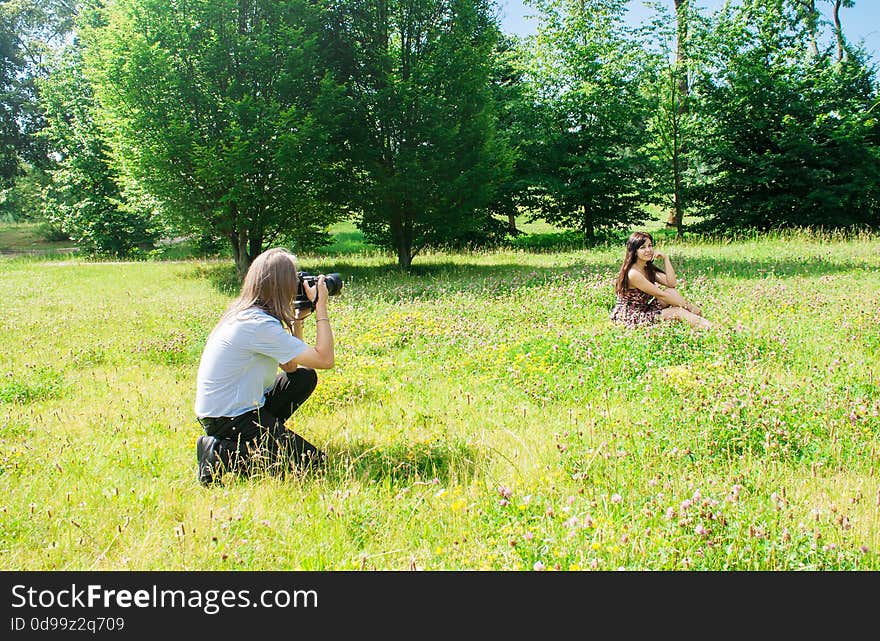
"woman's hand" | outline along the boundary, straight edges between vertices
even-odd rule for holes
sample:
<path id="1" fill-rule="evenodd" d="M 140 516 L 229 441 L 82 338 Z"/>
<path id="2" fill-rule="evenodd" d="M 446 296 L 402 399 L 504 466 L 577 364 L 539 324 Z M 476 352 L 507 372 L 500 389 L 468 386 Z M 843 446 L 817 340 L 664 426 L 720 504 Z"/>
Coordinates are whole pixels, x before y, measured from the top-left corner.
<path id="1" fill-rule="evenodd" d="M 314 311 L 310 308 L 299 308 L 294 310 L 294 322 L 301 323 Z"/>
<path id="2" fill-rule="evenodd" d="M 662 252 L 655 250 L 653 256 L 653 260 L 663 260 L 668 259 L 668 255 Z"/>
<path id="3" fill-rule="evenodd" d="M 304 280 L 303 285 L 307 298 L 313 303 L 322 304 L 326 305 L 329 294 L 325 280 L 325 276 L 323 274 L 318 276 L 317 282 L 314 287 Z"/>

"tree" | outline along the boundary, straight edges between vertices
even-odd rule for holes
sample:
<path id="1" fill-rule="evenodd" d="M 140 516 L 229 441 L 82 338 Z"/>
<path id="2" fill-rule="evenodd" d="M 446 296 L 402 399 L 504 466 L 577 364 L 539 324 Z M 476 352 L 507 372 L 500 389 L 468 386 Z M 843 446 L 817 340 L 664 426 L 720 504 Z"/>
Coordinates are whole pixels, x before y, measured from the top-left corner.
<path id="1" fill-rule="evenodd" d="M 370 242 L 395 250 L 399 267 L 408 269 L 416 255 L 425 248 L 480 243 L 493 233 L 504 234 L 505 228 L 487 210 L 496 188 L 509 171 L 511 159 L 502 139 L 496 135 L 493 97 L 489 87 L 493 47 L 499 33 L 486 0 L 356 0 L 335 4 L 334 32 L 337 36 L 337 63 L 348 90 L 354 117 L 347 122 L 351 148 L 348 157 L 353 167 L 351 188 L 348 192 L 350 209 L 358 213 L 358 224 Z"/>
<path id="2" fill-rule="evenodd" d="M 112 170 L 109 152 L 94 118 L 95 108 L 93 91 L 82 71 L 82 50 L 78 41 L 74 40 L 58 54 L 51 73 L 40 85 L 41 100 L 48 125 L 39 133 L 48 140 L 57 158 L 55 168 L 50 171 L 52 180 L 46 192 L 46 220 L 73 240 L 86 252 L 116 256 L 128 256 L 137 248 L 151 247 L 160 233 L 159 222 L 148 206 L 150 200 L 142 198 L 125 198 L 119 187 L 117 174 Z"/>
<path id="3" fill-rule="evenodd" d="M 807 35 L 809 50 L 813 56 L 819 56 L 818 37 L 822 20 L 821 14 L 815 0 L 790 0 L 795 14 L 803 23 L 807 31 Z M 844 57 L 846 48 L 846 41 L 843 31 L 840 15 L 841 8 L 852 8 L 855 0 L 825 0 L 831 7 L 833 26 L 833 32 L 837 48 L 837 60 L 841 61 Z"/>
<path id="4" fill-rule="evenodd" d="M 806 37 L 809 51 L 814 57 L 818 57 L 819 53 L 818 44 L 818 35 L 821 18 L 821 14 L 816 5 L 816 0 L 791 0 L 793 8 L 798 19 L 802 21 L 806 32 Z"/>
<path id="5" fill-rule="evenodd" d="M 880 224 L 880 155 L 878 151 L 880 128 L 874 111 L 878 98 L 877 81 L 864 53 L 856 49 L 840 61 L 820 50 L 818 56 L 803 57 L 804 43 L 812 37 L 798 16 L 779 0 L 751 0 L 719 20 L 712 68 L 719 70 L 715 77 L 704 80 L 707 119 L 703 122 L 702 159 L 705 164 L 704 181 L 696 195 L 707 217 L 702 227 L 716 229 L 816 226 L 837 227 Z"/>
<path id="6" fill-rule="evenodd" d="M 19 156 L 18 151 L 21 146 L 22 134 L 17 116 L 21 111 L 21 102 L 23 95 L 18 77 L 23 64 L 11 26 L 7 20 L 0 20 L 0 189 L 7 188 L 12 185 L 19 170 Z"/>
<path id="7" fill-rule="evenodd" d="M 528 45 L 516 36 L 501 36 L 493 54 L 493 67 L 490 80 L 498 122 L 497 131 L 511 153 L 512 166 L 507 179 L 499 183 L 488 209 L 495 215 L 507 220 L 507 234 L 514 236 L 520 233 L 516 225 L 516 217 L 530 206 L 537 169 L 534 150 L 539 143 L 536 133 L 537 125 L 540 121 L 533 94 L 526 78 Z"/>
<path id="8" fill-rule="evenodd" d="M 644 55 L 640 44 L 621 23 L 626 2 L 593 0 L 543 0 L 537 3 L 541 15 L 531 76 L 536 98 L 536 109 L 542 120 L 537 134 L 539 142 L 534 151 L 540 168 L 535 187 L 539 197 L 535 216 L 557 225 L 580 231 L 590 240 L 599 229 L 627 226 L 640 222 L 645 216 L 640 206 L 649 196 L 648 159 L 644 152 L 646 141 L 647 102 L 639 87 L 643 79 Z"/>
<path id="9" fill-rule="evenodd" d="M 651 201 L 667 211 L 666 227 L 675 229 L 679 236 L 683 235 L 685 218 L 689 208 L 689 191 L 693 183 L 696 166 L 690 159 L 698 131 L 694 126 L 701 104 L 694 96 L 693 78 L 701 77 L 695 71 L 703 64 L 705 40 L 708 21 L 688 0 L 675 0 L 675 19 L 671 18 L 667 7 L 660 3 L 654 3 L 655 17 L 640 29 L 641 34 L 650 45 L 648 80 L 644 86 L 650 114 L 647 125 L 650 136 L 648 150 L 654 162 L 652 174 L 655 187 Z"/>
<path id="10" fill-rule="evenodd" d="M 846 43 L 840 16 L 840 12 L 842 8 L 852 8 L 854 5 L 854 0 L 833 0 L 833 6 L 832 13 L 834 28 L 834 33 L 837 46 L 837 60 L 842 61 L 845 55 Z"/>
<path id="11" fill-rule="evenodd" d="M 70 33 L 77 3 L 63 0 L 17 0 L 0 3 L 0 189 L 11 186 L 17 176 L 21 174 L 23 161 L 41 168 L 49 163 L 45 141 L 34 135 L 45 126 L 36 84 L 45 74 L 44 62 L 54 47 L 59 46 Z"/>
<path id="12" fill-rule="evenodd" d="M 671 134 L 671 153 L 673 180 L 672 200 L 673 204 L 666 226 L 676 228 L 678 236 L 682 236 L 683 219 L 685 210 L 683 176 L 687 167 L 688 142 L 684 130 L 683 124 L 689 113 L 688 44 L 688 30 L 690 7 L 690 0 L 674 0 L 676 19 L 676 60 L 673 70 L 674 82 L 671 96 L 673 107 Z"/>
<path id="13" fill-rule="evenodd" d="M 340 166 L 334 162 L 334 119 L 345 111 L 341 91 L 328 71 L 324 48 L 326 26 L 319 4 L 305 0 L 181 0 L 170 4 L 162 0 L 116 0 L 103 10 L 104 23 L 85 32 L 87 77 L 95 88 L 100 125 L 108 141 L 115 167 L 126 186 L 154 195 L 173 222 L 189 231 L 226 238 L 230 244 L 240 278 L 258 254 L 281 237 L 292 239 L 300 248 L 314 241 L 341 214 L 330 206 Z"/>

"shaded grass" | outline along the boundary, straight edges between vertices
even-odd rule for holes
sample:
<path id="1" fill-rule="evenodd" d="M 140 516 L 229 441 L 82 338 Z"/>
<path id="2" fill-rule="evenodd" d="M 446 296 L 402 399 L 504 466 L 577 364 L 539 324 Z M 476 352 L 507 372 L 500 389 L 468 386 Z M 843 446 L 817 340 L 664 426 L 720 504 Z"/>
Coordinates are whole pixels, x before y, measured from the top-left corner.
<path id="1" fill-rule="evenodd" d="M 20 253 L 35 252 L 45 253 L 62 251 L 75 248 L 76 244 L 69 240 L 50 240 L 44 226 L 39 223 L 0 222 L 0 253 L 22 252 Z"/>

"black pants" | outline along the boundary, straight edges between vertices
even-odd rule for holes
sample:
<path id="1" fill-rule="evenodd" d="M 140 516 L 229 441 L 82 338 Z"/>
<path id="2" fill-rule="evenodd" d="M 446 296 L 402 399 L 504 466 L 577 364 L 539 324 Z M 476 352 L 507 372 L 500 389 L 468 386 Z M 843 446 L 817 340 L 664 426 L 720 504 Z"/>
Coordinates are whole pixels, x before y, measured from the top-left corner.
<path id="1" fill-rule="evenodd" d="M 283 467 L 291 460 L 299 464 L 317 461 L 321 454 L 317 448 L 298 435 L 286 429 L 284 423 L 309 397 L 317 386 L 317 373 L 312 369 L 300 367 L 295 372 L 279 374 L 272 389 L 268 392 L 263 406 L 235 417 L 222 417 L 199 419 L 207 435 L 218 439 L 214 449 L 221 464 L 228 470 L 243 471 L 264 468 L 269 469 Z"/>

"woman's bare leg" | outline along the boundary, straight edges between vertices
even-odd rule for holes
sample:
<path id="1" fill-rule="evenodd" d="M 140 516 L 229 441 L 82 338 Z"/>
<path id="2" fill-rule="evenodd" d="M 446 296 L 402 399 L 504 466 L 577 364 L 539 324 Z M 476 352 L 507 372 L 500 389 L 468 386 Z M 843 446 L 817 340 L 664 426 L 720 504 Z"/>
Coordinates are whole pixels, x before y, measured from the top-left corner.
<path id="1" fill-rule="evenodd" d="M 711 329 L 712 325 L 708 320 L 681 307 L 667 307 L 661 310 L 660 315 L 662 320 L 684 320 L 694 327 L 702 329 Z"/>
<path id="2" fill-rule="evenodd" d="M 667 294 L 672 296 L 675 301 L 672 305 L 665 305 L 668 307 L 680 307 L 698 316 L 704 316 L 701 308 L 695 304 L 685 299 L 677 289 L 673 288 L 666 289 Z"/>

